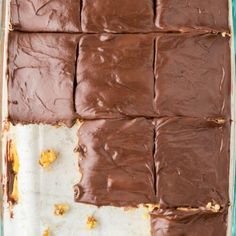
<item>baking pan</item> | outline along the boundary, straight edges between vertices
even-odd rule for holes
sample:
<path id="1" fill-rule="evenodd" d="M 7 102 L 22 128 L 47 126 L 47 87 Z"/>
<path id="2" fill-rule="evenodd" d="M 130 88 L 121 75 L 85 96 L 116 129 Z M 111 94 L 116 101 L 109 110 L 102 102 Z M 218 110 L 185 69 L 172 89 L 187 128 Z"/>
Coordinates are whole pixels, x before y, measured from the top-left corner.
<path id="1" fill-rule="evenodd" d="M 7 121 L 7 48 L 8 34 L 10 29 L 9 24 L 9 0 L 2 0 L 1 3 L 1 49 L 0 59 L 1 85 L 2 90 L 1 99 L 2 106 L 1 113 L 2 132 L 1 153 L 1 174 L 3 186 L 2 190 L 1 235 L 10 236 L 16 236 L 20 235 L 24 236 L 43 235 L 48 228 L 53 235 L 62 236 L 68 235 L 73 236 L 77 235 L 84 236 L 109 236 L 113 235 L 132 236 L 146 236 L 150 235 L 150 220 L 148 216 L 148 209 L 145 207 L 140 207 L 136 209 L 128 209 L 112 207 L 104 207 L 98 208 L 93 206 L 75 203 L 73 197 L 73 185 L 79 182 L 80 175 L 78 168 L 78 157 L 74 150 L 77 140 L 76 133 L 81 123 L 76 123 L 71 129 L 64 127 L 57 127 L 46 125 L 30 125 L 24 126 L 20 125 L 12 126 Z M 235 183 L 236 145 L 235 137 L 236 133 L 235 118 L 235 65 L 234 34 L 232 33 L 231 49 L 232 75 L 232 91 L 231 108 L 232 114 L 231 137 L 231 141 L 230 186 L 230 192 L 231 206 L 229 207 L 228 224 L 228 236 L 232 235 L 236 235 L 235 229 L 236 225 L 236 199 L 233 194 L 236 189 Z M 19 193 L 19 198 L 18 203 L 13 206 L 8 201 L 6 191 L 6 174 L 7 170 L 6 161 L 7 143 L 11 140 L 16 147 L 19 158 L 18 189 Z M 48 168 L 42 168 L 39 164 L 39 158 L 42 150 L 53 149 L 59 154 L 57 161 Z M 61 216 L 54 215 L 55 204 L 66 204 L 69 208 L 68 213 Z M 92 230 L 88 230 L 87 225 L 87 219 L 93 215 L 97 220 L 97 226 Z M 231 14 L 233 9 L 232 2 L 230 0 L 230 22 L 233 33 L 233 14 Z M 232 1 L 236 8 L 236 1 Z"/>

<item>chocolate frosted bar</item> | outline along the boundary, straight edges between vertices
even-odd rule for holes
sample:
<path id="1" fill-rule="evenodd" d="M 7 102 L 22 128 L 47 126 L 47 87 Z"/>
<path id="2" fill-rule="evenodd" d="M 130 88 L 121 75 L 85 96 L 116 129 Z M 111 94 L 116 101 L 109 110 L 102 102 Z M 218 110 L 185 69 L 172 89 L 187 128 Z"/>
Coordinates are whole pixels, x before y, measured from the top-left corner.
<path id="1" fill-rule="evenodd" d="M 77 71 L 77 84 L 75 101 L 77 114 L 82 118 L 88 119 L 101 118 L 117 118 L 127 116 L 153 116 L 154 112 L 153 106 L 154 90 L 154 74 L 153 70 L 154 50 L 154 39 L 153 35 L 111 35 L 103 34 L 101 35 L 87 35 L 82 37 L 80 41 Z"/>
<path id="2" fill-rule="evenodd" d="M 83 32 L 117 32 L 121 33 L 126 32 L 151 32 L 154 28 L 154 13 L 153 0 L 114 0 L 83 0 L 83 5 L 81 17 L 82 21 L 81 23 Z"/>
<path id="3" fill-rule="evenodd" d="M 210 211 L 192 210 L 187 211 L 183 210 L 174 210 L 168 209 L 170 210 L 158 210 L 151 213 L 151 232 L 152 236 L 178 236 L 182 235 L 191 236 L 197 236 L 201 235 L 206 236 L 225 236 L 227 231 L 227 211 L 225 210 L 221 212 L 215 213 Z"/>
<path id="4" fill-rule="evenodd" d="M 76 52 L 78 37 L 77 35 L 55 34 L 35 34 L 14 32 L 9 34 L 9 79 L 8 84 L 9 98 L 9 116 L 10 120 L 13 124 L 20 123 L 24 124 L 31 123 L 45 123 L 54 125 L 61 122 L 65 123 L 69 126 L 73 125 L 74 115 L 73 88 L 73 83 L 75 75 L 75 70 Z"/>
<path id="5" fill-rule="evenodd" d="M 229 154 L 230 142 L 230 123 L 221 121 L 205 121 L 201 119 L 187 118 L 163 118 L 156 121 L 156 138 L 155 142 L 156 148 L 155 158 L 156 170 L 156 182 L 157 200 L 161 207 L 194 207 L 205 206 L 209 203 L 217 204 L 225 207 L 229 202 L 228 192 L 229 180 L 229 164 L 230 158 Z"/>
<path id="6" fill-rule="evenodd" d="M 188 1 L 180 0 L 116 0 L 55 0 L 51 1 L 47 0 L 11 0 L 11 23 L 14 29 L 25 31 L 36 32 L 48 31 L 65 32 L 78 32 L 82 30 L 84 32 L 97 32 L 126 33 L 135 32 L 139 33 L 157 31 L 178 31 L 201 30 L 229 32 L 228 16 L 229 12 L 228 7 L 228 0 L 214 0 L 200 1 L 192 0 Z M 80 27 L 80 18 L 82 21 Z"/>
<path id="7" fill-rule="evenodd" d="M 156 44 L 156 65 L 155 72 L 156 76 L 155 93 L 155 107 L 156 115 L 161 117 L 166 116 L 171 116 L 206 117 L 221 117 L 230 118 L 231 73 L 230 72 L 230 41 L 229 37 L 223 37 L 220 35 L 209 34 L 201 35 L 188 34 L 174 35 L 167 34 L 157 37 Z"/>
<path id="8" fill-rule="evenodd" d="M 40 32 L 44 31 L 49 32 L 49 31 L 64 32 L 80 32 L 80 0 L 55 0 L 51 1 L 47 0 L 11 0 L 10 9 L 11 7 L 11 19 L 10 21 L 14 29 L 17 29 L 23 31 L 33 31 Z"/>
<path id="9" fill-rule="evenodd" d="M 200 30 L 225 31 L 229 31 L 228 19 L 229 17 L 229 11 L 228 0 L 172 0 L 156 0 L 156 22 L 155 22 L 157 29 L 167 31 L 179 31 Z"/>
<path id="10" fill-rule="evenodd" d="M 78 132 L 79 145 L 77 149 L 80 154 L 81 160 L 79 161 L 82 178 L 79 184 L 75 186 L 75 201 L 80 202 L 94 204 L 98 206 L 106 205 L 123 206 L 136 206 L 142 203 L 152 203 L 155 201 L 154 180 L 153 146 L 154 128 L 152 122 L 143 118 L 139 118 L 131 120 L 108 120 L 86 121 L 81 127 Z"/>

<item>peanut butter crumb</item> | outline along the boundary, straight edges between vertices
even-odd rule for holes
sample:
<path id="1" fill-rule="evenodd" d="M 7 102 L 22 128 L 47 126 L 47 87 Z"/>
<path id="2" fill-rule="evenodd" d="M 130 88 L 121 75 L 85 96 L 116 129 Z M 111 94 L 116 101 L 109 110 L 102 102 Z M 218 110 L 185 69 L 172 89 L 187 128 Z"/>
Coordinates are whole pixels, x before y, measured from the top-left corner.
<path id="1" fill-rule="evenodd" d="M 182 211 L 187 211 L 185 212 L 190 211 L 196 211 L 200 209 L 198 208 L 184 207 L 178 207 L 177 210 Z"/>
<path id="2" fill-rule="evenodd" d="M 13 27 L 11 23 L 9 23 L 8 31 L 9 29 L 9 31 L 13 31 Z"/>
<path id="3" fill-rule="evenodd" d="M 13 184 L 13 188 L 10 198 L 11 196 L 11 200 L 12 199 L 16 202 L 18 202 L 19 198 L 18 189 L 18 179 L 17 175 L 15 175 Z"/>
<path id="4" fill-rule="evenodd" d="M 214 122 L 219 125 L 222 125 L 226 123 L 226 119 L 222 118 L 209 118 L 208 121 L 210 121 Z"/>
<path id="5" fill-rule="evenodd" d="M 223 124 L 227 121 L 225 119 L 221 118 L 217 119 L 216 118 L 216 123 L 221 124 Z"/>
<path id="6" fill-rule="evenodd" d="M 97 221 L 94 216 L 89 216 L 87 219 L 87 220 L 86 224 L 88 229 L 90 230 L 95 228 L 97 225 Z"/>
<path id="7" fill-rule="evenodd" d="M 206 206 L 206 209 L 209 210 L 213 211 L 214 212 L 219 212 L 221 208 L 222 207 L 218 204 L 215 204 L 215 205 L 210 202 L 208 202 Z"/>
<path id="8" fill-rule="evenodd" d="M 43 236 L 50 236 L 50 234 L 51 236 L 50 231 L 48 227 L 43 233 Z"/>
<path id="9" fill-rule="evenodd" d="M 147 208 L 149 212 L 151 212 L 156 209 L 159 209 L 160 208 L 160 204 L 146 204 L 143 206 Z"/>
<path id="10" fill-rule="evenodd" d="M 12 162 L 12 168 L 15 174 L 17 174 L 19 171 L 19 157 L 17 151 L 17 149 L 15 143 L 11 140 L 9 140 L 8 143 L 8 157 L 7 155 L 8 161 Z"/>
<path id="11" fill-rule="evenodd" d="M 44 168 L 46 168 L 54 162 L 57 158 L 57 153 L 53 150 L 45 150 L 47 151 L 42 151 L 40 157 L 39 164 Z"/>
<path id="12" fill-rule="evenodd" d="M 7 143 L 7 161 L 9 166 L 6 168 L 12 169 L 13 173 L 13 175 L 12 192 L 10 193 L 8 193 L 10 198 L 10 201 L 12 201 L 12 203 L 17 203 L 19 199 L 18 184 L 18 179 L 19 165 L 20 167 L 19 161 L 19 157 L 18 155 L 16 146 L 13 140 L 8 140 Z"/>
<path id="13" fill-rule="evenodd" d="M 206 206 L 207 209 L 210 209 L 212 207 L 212 203 L 210 202 L 208 202 Z"/>
<path id="14" fill-rule="evenodd" d="M 67 204 L 55 204 L 54 207 L 54 214 L 58 216 L 62 216 L 63 215 L 67 212 L 69 211 L 69 205 Z"/>
<path id="15" fill-rule="evenodd" d="M 227 33 L 226 32 L 222 32 L 221 35 L 224 37 L 226 37 Z"/>
<path id="16" fill-rule="evenodd" d="M 225 32 L 223 32 L 221 33 L 222 37 L 226 37 L 227 36 L 231 37 L 231 33 Z"/>

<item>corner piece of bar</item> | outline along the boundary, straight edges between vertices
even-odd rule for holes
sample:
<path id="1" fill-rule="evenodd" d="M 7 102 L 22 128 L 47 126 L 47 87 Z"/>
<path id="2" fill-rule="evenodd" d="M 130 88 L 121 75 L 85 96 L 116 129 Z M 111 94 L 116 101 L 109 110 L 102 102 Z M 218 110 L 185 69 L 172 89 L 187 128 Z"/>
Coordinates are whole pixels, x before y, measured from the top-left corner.
<path id="1" fill-rule="evenodd" d="M 187 0 L 189 1 L 181 0 L 156 0 L 156 22 L 155 22 L 157 29 L 165 31 L 187 31 L 194 30 L 222 32 L 229 32 L 229 5 L 228 0 Z"/>
<path id="2" fill-rule="evenodd" d="M 31 32 L 77 32 L 81 31 L 80 22 L 80 0 L 56 0 L 52 1 L 44 0 L 29 0 L 31 1 L 23 0 L 11 0 L 10 5 L 11 14 L 10 17 L 11 17 L 10 21 L 14 29 Z"/>
<path id="3" fill-rule="evenodd" d="M 127 207 L 125 206 L 135 207 L 142 203 L 155 203 L 154 178 L 153 145 L 154 129 L 152 121 L 141 118 L 130 120 L 106 120 L 88 121 L 84 122 L 78 132 L 79 144 L 77 148 L 80 154 L 80 159 L 79 164 L 82 175 L 82 179 L 80 180 L 79 184 L 75 186 L 75 201 L 83 203 L 93 204 L 98 206 L 109 205 L 120 207 Z"/>
<path id="4" fill-rule="evenodd" d="M 82 37 L 80 41 L 77 71 L 77 84 L 75 101 L 76 105 L 76 111 L 79 117 L 84 119 L 111 118 L 118 118 L 127 116 L 134 117 L 147 116 L 149 117 L 154 115 L 153 103 L 154 91 L 153 54 L 154 56 L 154 36 L 143 34 L 136 35 L 132 34 L 118 35 L 100 34 L 102 35 L 86 35 Z"/>
<path id="5" fill-rule="evenodd" d="M 226 236 L 227 230 L 227 217 L 228 211 L 226 210 L 216 213 L 210 211 L 194 210 L 185 211 L 168 209 L 166 210 L 160 209 L 151 213 L 151 236 L 178 236 L 182 235 L 193 236 L 197 236 L 201 235 L 208 236 Z"/>
<path id="6" fill-rule="evenodd" d="M 198 117 L 202 118 L 211 117 L 223 117 L 230 120 L 231 73 L 230 52 L 230 40 L 229 36 L 223 37 L 221 35 L 209 34 L 165 34 L 157 37 L 156 44 L 156 66 L 155 73 L 156 77 L 155 92 L 155 107 L 156 115 L 160 117 L 167 116 L 175 116 Z"/>
<path id="7" fill-rule="evenodd" d="M 188 118 L 161 118 L 156 121 L 156 138 L 155 142 L 156 148 L 155 158 L 156 168 L 156 186 L 157 202 L 164 208 L 184 206 L 182 207 L 206 207 L 210 201 L 214 205 L 216 204 L 223 207 L 227 206 L 229 202 L 228 188 L 229 184 L 230 142 L 230 122 L 219 124 L 215 122 L 202 119 Z"/>
<path id="8" fill-rule="evenodd" d="M 73 96 L 73 90 L 75 74 L 76 51 L 78 40 L 78 35 L 61 34 L 43 33 L 45 34 L 35 33 L 29 33 L 11 32 L 9 36 L 9 74 L 8 87 L 9 119 L 13 124 L 22 123 L 20 124 L 41 123 L 54 125 L 64 123 L 71 127 L 75 118 Z"/>

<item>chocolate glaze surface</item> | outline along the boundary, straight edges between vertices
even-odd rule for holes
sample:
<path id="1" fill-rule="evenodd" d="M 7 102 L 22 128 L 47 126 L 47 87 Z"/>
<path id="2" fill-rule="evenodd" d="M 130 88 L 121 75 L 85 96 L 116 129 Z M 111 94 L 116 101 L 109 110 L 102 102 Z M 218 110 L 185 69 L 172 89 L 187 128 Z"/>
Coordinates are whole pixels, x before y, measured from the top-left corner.
<path id="1" fill-rule="evenodd" d="M 156 180 L 157 202 L 163 207 L 194 207 L 205 206 L 210 202 L 224 206 L 228 204 L 229 200 L 228 194 L 229 178 L 229 165 L 230 157 L 229 153 L 230 143 L 230 122 L 220 125 L 212 121 L 207 121 L 199 119 L 187 118 L 163 118 L 156 120 L 156 139 L 155 143 L 156 147 L 155 159 L 156 167 Z"/>
<path id="2" fill-rule="evenodd" d="M 185 35 L 165 35 L 157 37 L 156 46 L 156 66 L 155 71 L 156 77 L 155 92 L 156 90 L 155 105 L 156 116 L 168 116 L 207 117 L 221 117 L 230 118 L 230 95 L 231 87 L 230 51 L 229 38 L 218 35 L 209 34 L 201 35 L 187 34 Z"/>
<path id="3" fill-rule="evenodd" d="M 78 132 L 79 144 L 77 148 L 80 154 L 81 159 L 79 163 L 82 176 L 80 183 L 75 186 L 75 201 L 80 202 L 94 204 L 98 206 L 106 205 L 121 206 L 136 206 L 141 203 L 151 203 L 155 201 L 154 182 L 154 177 L 153 172 L 154 168 L 153 155 L 153 147 L 154 127 L 151 121 L 141 118 L 130 120 L 108 120 L 86 121 L 81 127 Z"/>
<path id="4" fill-rule="evenodd" d="M 77 85 L 75 102 L 77 114 L 81 117 L 86 119 L 103 118 L 117 118 L 127 116 L 153 116 L 154 80 L 153 66 L 154 50 L 154 39 L 153 35 L 111 35 L 104 34 L 100 35 L 91 35 L 83 36 L 80 41 L 77 74 Z"/>
<path id="5" fill-rule="evenodd" d="M 172 210 L 158 210 L 151 213 L 151 232 L 152 236 L 196 236 L 202 235 L 205 236 L 226 236 L 227 228 L 227 211 L 220 212 L 216 213 L 209 211 L 194 210 L 190 211 Z"/>
<path id="6" fill-rule="evenodd" d="M 156 0 L 156 20 L 155 24 L 158 29 L 168 31 L 178 31 L 201 30 L 225 31 L 229 31 L 229 27 L 228 22 L 229 11 L 228 0 L 165 0 Z"/>
<path id="7" fill-rule="evenodd" d="M 14 29 L 23 31 L 38 32 L 44 31 L 49 32 L 49 31 L 64 32 L 80 32 L 80 0 L 18 0 L 11 0 L 11 23 Z"/>
<path id="8" fill-rule="evenodd" d="M 82 30 L 85 32 L 120 32 L 118 33 L 127 32 L 148 32 L 154 30 L 154 15 L 153 0 L 115 0 L 117 1 L 111 0 L 83 0 L 83 4 L 81 20 Z"/>
<path id="9" fill-rule="evenodd" d="M 73 92 L 73 83 L 75 75 L 76 47 L 77 48 L 78 35 L 54 34 L 35 34 L 12 32 L 9 36 L 9 79 L 8 84 L 9 98 L 9 117 L 12 124 L 21 123 L 25 124 L 30 123 L 45 123 L 53 125 L 61 122 L 65 123 L 69 126 L 73 125 L 74 115 Z"/>

